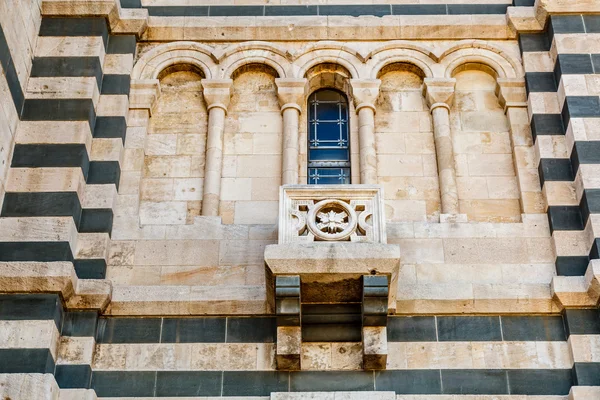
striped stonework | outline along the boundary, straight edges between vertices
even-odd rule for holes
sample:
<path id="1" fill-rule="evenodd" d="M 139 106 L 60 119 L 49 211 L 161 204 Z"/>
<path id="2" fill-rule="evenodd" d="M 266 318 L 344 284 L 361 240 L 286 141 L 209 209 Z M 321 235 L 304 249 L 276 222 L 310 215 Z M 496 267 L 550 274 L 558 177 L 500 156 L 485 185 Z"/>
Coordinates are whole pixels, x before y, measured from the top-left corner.
<path id="1" fill-rule="evenodd" d="M 0 0 L 0 400 L 220 400 L 600 400 L 600 0 L 113 0 Z M 334 200 L 323 187 L 306 185 L 314 124 L 347 127 L 351 185 L 340 185 Z M 331 114 L 332 101 L 324 99 L 313 122 L 307 109 L 312 94 L 321 88 L 345 98 Z M 316 202 L 350 203 L 354 218 L 334 207 L 311 220 Z M 355 228 L 342 244 L 327 240 L 347 220 L 357 219 Z M 306 190 L 289 211 L 281 197 L 289 187 Z M 377 207 L 363 195 L 374 188 L 382 194 Z M 294 234 L 293 244 L 281 239 L 286 229 Z M 323 237 L 310 230 L 322 225 Z"/>
<path id="2" fill-rule="evenodd" d="M 590 260 L 599 258 L 597 238 L 600 234 L 594 226 L 594 214 L 600 211 L 599 185 L 597 181 L 600 163 L 597 132 L 600 125 L 600 88 L 597 83 L 600 78 L 600 50 L 596 42 L 600 38 L 599 17 L 590 15 L 550 16 L 546 32 L 520 35 L 520 44 L 525 68 L 532 134 L 535 141 L 536 157 L 541 183 L 548 202 L 548 215 L 557 250 L 557 274 L 563 276 L 583 276 Z"/>
<path id="3" fill-rule="evenodd" d="M 64 218 L 71 217 L 76 230 L 70 249 L 59 243 L 31 241 L 25 245 L 31 250 L 24 253 L 19 240 L 5 240 L 0 243 L 0 261 L 73 261 L 79 278 L 103 279 L 105 275 L 108 240 L 112 229 L 113 209 L 119 184 L 128 111 L 129 77 L 135 51 L 135 37 L 110 35 L 105 18 L 83 18 L 79 19 L 43 18 L 15 141 L 14 152 L 7 181 L 0 223 L 7 226 L 31 217 L 42 218 L 49 223 L 69 224 Z"/>

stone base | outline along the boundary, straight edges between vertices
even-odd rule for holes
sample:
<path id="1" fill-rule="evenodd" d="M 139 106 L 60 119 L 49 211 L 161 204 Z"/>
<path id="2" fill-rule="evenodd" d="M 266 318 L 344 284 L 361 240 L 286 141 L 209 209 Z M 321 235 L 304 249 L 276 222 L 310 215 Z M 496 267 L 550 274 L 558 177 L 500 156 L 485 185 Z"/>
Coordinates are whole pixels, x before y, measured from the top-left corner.
<path id="1" fill-rule="evenodd" d="M 277 327 L 277 334 L 276 361 L 278 371 L 279 370 L 301 370 L 301 327 Z"/>
<path id="2" fill-rule="evenodd" d="M 375 327 L 363 327 L 363 368 L 366 370 L 379 370 L 386 369 L 388 352 L 387 339 L 387 330 L 386 326 L 379 326 Z"/>
<path id="3" fill-rule="evenodd" d="M 440 214 L 440 223 L 467 223 L 468 219 L 467 214 Z"/>

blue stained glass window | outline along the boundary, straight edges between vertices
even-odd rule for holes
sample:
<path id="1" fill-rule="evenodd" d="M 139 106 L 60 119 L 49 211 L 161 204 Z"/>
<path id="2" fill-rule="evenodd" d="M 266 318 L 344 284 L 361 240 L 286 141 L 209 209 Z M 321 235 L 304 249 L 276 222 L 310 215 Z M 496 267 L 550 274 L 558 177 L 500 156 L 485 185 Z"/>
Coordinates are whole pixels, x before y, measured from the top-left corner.
<path id="1" fill-rule="evenodd" d="M 315 92 L 309 97 L 308 106 L 309 141 L 308 146 L 308 184 L 350 184 L 350 151 L 348 117 L 348 104 L 345 95 L 335 90 L 329 89 L 323 89 Z"/>

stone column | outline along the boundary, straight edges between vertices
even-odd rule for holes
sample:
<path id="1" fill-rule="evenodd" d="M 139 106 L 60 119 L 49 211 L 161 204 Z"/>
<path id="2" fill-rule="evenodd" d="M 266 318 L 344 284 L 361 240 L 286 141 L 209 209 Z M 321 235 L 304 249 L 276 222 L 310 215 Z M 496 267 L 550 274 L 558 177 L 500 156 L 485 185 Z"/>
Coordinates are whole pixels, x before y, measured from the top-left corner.
<path id="1" fill-rule="evenodd" d="M 299 178 L 299 167 L 298 163 L 299 147 L 299 117 L 302 109 L 302 105 L 306 100 L 306 87 L 307 79 L 279 78 L 275 80 L 278 90 L 278 98 L 280 103 L 283 119 L 282 171 L 282 184 L 298 184 Z"/>
<path id="2" fill-rule="evenodd" d="M 459 213 L 459 205 L 454 156 L 451 134 L 449 112 L 453 100 L 454 94 L 455 79 L 426 78 L 424 83 L 425 96 L 432 114 L 437 163 L 438 167 L 439 182 L 441 202 L 441 214 L 457 216 Z M 442 222 L 445 218 L 441 216 Z"/>
<path id="3" fill-rule="evenodd" d="M 539 175 L 537 167 L 532 166 L 525 155 L 529 153 L 532 146 L 540 147 L 541 141 L 533 142 L 528 111 L 527 95 L 524 78 L 497 78 L 496 94 L 509 122 L 510 137 L 515 171 L 520 192 L 521 212 L 526 213 L 545 213 L 547 204 L 538 179 L 530 179 Z M 546 136 L 543 138 L 552 138 L 552 136 Z"/>
<path id="4" fill-rule="evenodd" d="M 350 82 L 355 105 L 356 112 L 358 115 L 359 137 L 360 167 L 361 184 L 376 184 L 378 175 L 377 172 L 377 157 L 375 145 L 375 127 L 374 118 L 376 109 L 375 103 L 379 94 L 379 89 L 381 81 L 377 79 L 352 79 Z"/>
<path id="5" fill-rule="evenodd" d="M 225 118 L 230 100 L 230 91 L 233 81 L 230 79 L 212 79 L 202 81 L 204 98 L 206 102 L 208 111 L 208 128 L 205 161 L 205 169 L 203 190 L 202 213 L 203 216 L 218 216 L 219 210 L 222 169 L 223 138 Z"/>

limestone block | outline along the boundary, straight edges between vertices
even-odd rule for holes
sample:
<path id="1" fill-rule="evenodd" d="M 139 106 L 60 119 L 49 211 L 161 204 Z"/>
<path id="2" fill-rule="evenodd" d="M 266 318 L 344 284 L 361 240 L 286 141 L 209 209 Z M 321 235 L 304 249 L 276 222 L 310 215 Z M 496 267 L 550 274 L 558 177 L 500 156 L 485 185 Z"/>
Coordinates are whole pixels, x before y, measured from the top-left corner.
<path id="1" fill-rule="evenodd" d="M 121 161 L 123 153 L 123 144 L 121 139 L 119 138 L 106 139 L 102 138 L 95 138 L 92 142 L 92 150 L 90 156 L 90 161 Z"/>
<path id="2" fill-rule="evenodd" d="M 100 95 L 96 77 L 33 77 L 28 80 L 26 97 L 30 99 L 92 99 L 94 104 L 97 105 Z"/>
<path id="3" fill-rule="evenodd" d="M 402 255 L 403 263 L 428 263 L 433 264 L 440 263 L 444 263 L 444 250 L 443 241 L 440 239 L 402 239 L 396 240 L 390 243 L 398 243 Z"/>
<path id="4" fill-rule="evenodd" d="M 164 240 L 162 241 L 150 240 L 136 242 L 134 261 L 136 265 L 185 265 L 214 266 L 218 265 L 219 259 L 219 241 L 215 240 Z"/>
<path id="5" fill-rule="evenodd" d="M 574 206 L 579 205 L 579 202 L 574 182 L 552 181 L 545 181 L 543 191 L 548 203 L 548 206 L 569 205 Z"/>
<path id="6" fill-rule="evenodd" d="M 189 177 L 191 174 L 192 168 L 191 164 L 192 160 L 190 156 L 173 156 L 169 157 L 151 156 L 146 156 L 145 159 L 144 174 L 148 177 Z"/>
<path id="7" fill-rule="evenodd" d="M 179 201 L 198 201 L 202 200 L 202 198 L 204 179 L 202 178 L 173 178 L 173 184 L 174 200 Z"/>
<path id="8" fill-rule="evenodd" d="M 133 54 L 107 54 L 104 59 L 103 68 L 103 74 L 111 74 L 130 75 L 132 71 L 133 65 Z"/>
<path id="9" fill-rule="evenodd" d="M 177 141 L 178 135 L 174 134 L 151 134 L 146 137 L 145 154 L 150 156 L 171 155 L 177 155 Z"/>
<path id="10" fill-rule="evenodd" d="M 84 191 L 85 181 L 81 168 L 77 167 L 71 168 L 67 167 L 59 168 L 11 168 L 7 177 L 5 189 L 9 192 L 77 192 L 81 200 Z"/>
<path id="11" fill-rule="evenodd" d="M 584 277 L 574 276 L 557 276 L 553 278 L 551 287 L 553 298 L 563 307 L 592 307 L 596 305 L 597 299 L 592 299 L 588 293 L 588 285 Z"/>
<path id="12" fill-rule="evenodd" d="M 126 95 L 101 95 L 98 104 L 96 111 L 97 116 L 123 116 L 127 119 L 129 108 L 129 97 Z"/>
<path id="13" fill-rule="evenodd" d="M 140 223 L 143 225 L 158 225 L 185 224 L 187 213 L 187 203 L 183 202 L 173 202 L 142 202 L 140 205 Z"/>
<path id="14" fill-rule="evenodd" d="M 91 389 L 61 389 L 58 400 L 97 400 L 96 394 L 95 390 Z"/>
<path id="15" fill-rule="evenodd" d="M 194 218 L 193 224 L 172 226 L 166 227 L 166 237 L 173 240 L 178 239 L 219 239 L 238 241 L 247 240 L 249 237 L 249 227 L 244 225 L 222 224 L 221 217 L 198 216 Z M 224 245 L 221 243 L 221 251 Z M 257 240 L 263 239 L 261 238 L 255 238 Z M 240 244 L 244 242 L 236 242 Z M 254 237 L 249 239 L 254 240 Z"/>
<path id="16" fill-rule="evenodd" d="M 77 309 L 87 309 L 103 311 L 106 308 L 110 301 L 112 292 L 112 285 L 110 281 L 99 279 L 86 279 L 77 281 L 77 284 L 74 295 L 67 300 L 67 307 Z"/>
<path id="17" fill-rule="evenodd" d="M 596 387 L 576 386 L 572 386 L 567 400 L 585 400 L 592 399 L 600 397 L 600 388 Z"/>
<path id="18" fill-rule="evenodd" d="M 70 143 L 79 143 L 84 144 L 89 152 L 91 152 L 92 134 L 90 128 L 90 124 L 86 121 L 23 121 L 18 124 L 15 139 L 16 143 L 28 144 L 49 143 L 57 144 Z"/>
<path id="19" fill-rule="evenodd" d="M 570 335 L 568 341 L 573 357 L 573 362 L 600 362 L 600 335 Z"/>
<path id="20" fill-rule="evenodd" d="M 387 364 L 388 350 L 387 332 L 385 326 L 364 326 L 363 328 L 363 368 L 369 370 L 376 370 L 385 369 Z"/>
<path id="21" fill-rule="evenodd" d="M 75 252 L 77 237 L 77 231 L 72 217 L 28 217 L 24 218 L 0 218 L 0 241 L 17 242 L 27 241 L 32 242 L 69 242 L 72 251 Z"/>
<path id="22" fill-rule="evenodd" d="M 307 356 L 313 353 L 309 352 L 315 346 L 302 346 L 301 333 L 301 327 L 297 326 L 282 326 L 277 328 L 276 361 L 277 368 L 280 370 L 299 370 L 301 367 L 301 358 L 305 359 L 305 351 L 308 351 Z M 310 364 L 306 366 L 309 367 L 314 364 L 313 357 L 309 357 L 306 361 Z M 331 353 L 329 353 L 329 358 L 331 358 Z"/>
<path id="23" fill-rule="evenodd" d="M 273 241 L 245 240 L 241 241 L 237 240 L 224 240 L 220 242 L 219 257 L 219 264 L 222 265 L 258 265 L 264 262 L 264 254 L 266 246 L 273 243 Z"/>
<path id="24" fill-rule="evenodd" d="M 95 348 L 95 339 L 92 337 L 69 337 L 65 336 L 60 338 L 60 343 L 58 349 L 58 356 L 55 364 L 80 364 L 78 365 L 87 364 L 91 366 Z"/>
<path id="25" fill-rule="evenodd" d="M 159 270 L 156 275 L 158 275 L 157 284 L 166 285 L 179 285 L 211 286 L 213 287 L 225 285 L 242 285 L 247 284 L 246 277 L 247 272 L 245 266 L 202 267 L 184 266 L 170 266 L 166 267 L 158 267 Z M 138 284 L 152 284 L 153 267 L 147 272 L 148 277 L 141 277 L 135 271 L 131 271 L 132 278 L 130 279 L 131 285 L 134 282 Z M 128 270 L 139 270 L 140 268 L 133 267 Z M 149 268 L 143 268 L 143 270 L 148 270 Z M 123 280 L 124 278 L 118 277 Z"/>
<path id="26" fill-rule="evenodd" d="M 585 274 L 585 280 L 587 284 L 588 288 L 588 294 L 592 299 L 596 299 L 600 298 L 600 260 L 590 260 L 588 267 Z"/>
<path id="27" fill-rule="evenodd" d="M 107 209 L 113 209 L 117 201 L 117 190 L 114 184 L 99 184 L 97 185 L 86 185 L 82 203 L 82 207 L 88 209 L 100 208 Z"/>
<path id="28" fill-rule="evenodd" d="M 474 305 L 478 312 L 503 312 L 515 313 L 524 312 L 553 312 L 557 311 L 553 304 L 552 295 L 548 284 L 473 284 Z"/>
<path id="29" fill-rule="evenodd" d="M 58 37 L 43 36 L 38 38 L 35 53 L 35 57 L 98 57 L 102 64 L 105 54 L 103 39 L 101 36 L 73 37 L 74 36 Z"/>
<path id="30" fill-rule="evenodd" d="M 52 374 L 37 374 L 0 374 L 0 396 L 5 399 L 22 400 L 34 399 L 39 400 L 59 400 L 59 388 Z"/>
<path id="31" fill-rule="evenodd" d="M 279 209 L 279 202 L 275 201 L 235 201 L 235 211 L 234 224 L 269 224 L 276 223 L 278 219 Z"/>
<path id="32" fill-rule="evenodd" d="M 108 253 L 108 249 L 110 241 L 108 233 L 79 233 L 78 235 L 77 250 L 75 254 L 75 258 L 80 259 L 105 259 Z"/>
<path id="33" fill-rule="evenodd" d="M 58 331 L 54 320 L 41 320 L 37 321 L 29 320 L 17 320 L 15 321 L 0 321 L 0 348 L 5 349 L 24 349 L 28 348 L 49 349 L 54 359 L 56 359 L 60 335 Z"/>
<path id="34" fill-rule="evenodd" d="M 49 263 L 27 262 L 2 262 L 0 265 L 0 291 L 5 292 L 30 292 L 34 293 L 41 292 L 59 292 L 65 299 L 73 294 L 77 279 L 72 263 L 68 262 L 55 262 Z"/>

